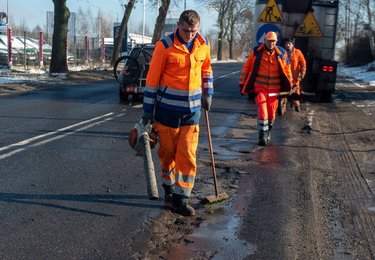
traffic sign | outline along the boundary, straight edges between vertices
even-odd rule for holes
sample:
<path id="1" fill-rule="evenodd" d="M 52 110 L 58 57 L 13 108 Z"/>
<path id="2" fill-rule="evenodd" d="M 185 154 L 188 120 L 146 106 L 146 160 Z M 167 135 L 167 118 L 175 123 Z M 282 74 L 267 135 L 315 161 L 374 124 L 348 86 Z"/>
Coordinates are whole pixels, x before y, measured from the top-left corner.
<path id="1" fill-rule="evenodd" d="M 256 34 L 256 38 L 257 44 L 261 44 L 264 43 L 264 38 L 267 33 L 271 31 L 275 32 L 278 36 L 278 39 L 281 39 L 281 31 L 279 27 L 273 24 L 265 24 L 260 27 L 259 28 Z"/>
<path id="2" fill-rule="evenodd" d="M 269 0 L 258 19 L 258 22 L 269 23 L 283 23 L 284 21 L 283 17 L 277 4 L 275 0 Z"/>
<path id="3" fill-rule="evenodd" d="M 313 13 L 312 12 L 308 12 L 306 16 L 295 32 L 295 36 L 298 37 L 321 37 L 323 36 L 318 24 L 318 23 Z"/>

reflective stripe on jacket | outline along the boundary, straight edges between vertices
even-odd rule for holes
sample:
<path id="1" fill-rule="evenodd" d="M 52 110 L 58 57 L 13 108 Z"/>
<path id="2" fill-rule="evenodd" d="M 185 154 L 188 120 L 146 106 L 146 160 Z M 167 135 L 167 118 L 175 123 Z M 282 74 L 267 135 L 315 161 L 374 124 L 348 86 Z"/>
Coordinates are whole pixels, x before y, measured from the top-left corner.
<path id="1" fill-rule="evenodd" d="M 256 84 L 259 87 L 263 85 L 267 89 L 275 92 L 282 91 L 290 91 L 292 84 L 292 75 L 289 62 L 286 51 L 282 47 L 276 46 L 274 52 L 275 57 L 268 57 L 263 53 L 266 52 L 264 43 L 261 45 L 256 47 L 251 50 L 250 54 L 244 64 L 240 78 L 241 94 L 248 94 L 255 91 L 254 90 Z M 271 69 L 267 74 L 264 69 L 260 70 L 260 64 L 262 59 L 276 59 L 279 68 L 278 70 L 273 67 Z"/>
<path id="2" fill-rule="evenodd" d="M 202 95 L 213 95 L 213 80 L 210 56 L 210 45 L 206 39 L 198 33 L 194 41 L 193 47 L 191 52 L 187 49 L 185 45 L 179 41 L 174 33 L 158 41 L 156 44 L 146 81 L 143 106 L 145 111 L 152 112 L 156 103 L 160 106 L 169 109 L 185 112 L 193 112 L 201 109 L 201 99 Z"/>

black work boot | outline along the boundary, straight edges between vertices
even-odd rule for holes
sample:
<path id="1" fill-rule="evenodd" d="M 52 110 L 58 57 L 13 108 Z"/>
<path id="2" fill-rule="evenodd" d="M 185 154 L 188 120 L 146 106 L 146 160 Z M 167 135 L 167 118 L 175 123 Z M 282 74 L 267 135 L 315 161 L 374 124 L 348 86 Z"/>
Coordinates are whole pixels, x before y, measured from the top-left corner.
<path id="1" fill-rule="evenodd" d="M 162 184 L 163 189 L 164 187 L 164 193 L 165 191 L 164 196 L 165 202 L 170 202 L 172 201 L 172 197 L 173 191 L 172 187 L 165 184 Z"/>
<path id="2" fill-rule="evenodd" d="M 268 134 L 267 132 L 269 131 L 260 130 L 259 133 L 259 138 L 258 145 L 263 146 L 265 146 L 267 143 L 267 138 Z"/>
<path id="3" fill-rule="evenodd" d="M 188 204 L 188 200 L 189 198 L 185 196 L 173 193 L 172 198 L 172 211 L 175 213 L 177 213 L 183 216 L 193 216 L 195 215 L 195 211 L 194 208 L 189 205 Z"/>

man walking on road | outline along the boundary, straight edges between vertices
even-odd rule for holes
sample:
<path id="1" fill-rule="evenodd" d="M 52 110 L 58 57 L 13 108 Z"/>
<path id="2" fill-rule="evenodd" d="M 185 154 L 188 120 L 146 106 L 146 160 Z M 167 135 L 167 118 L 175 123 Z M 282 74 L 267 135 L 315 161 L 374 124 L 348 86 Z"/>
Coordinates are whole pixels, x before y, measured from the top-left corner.
<path id="1" fill-rule="evenodd" d="M 255 100 L 258 107 L 258 117 L 257 122 L 259 134 L 259 145 L 264 146 L 270 142 L 271 138 L 271 133 L 270 133 L 275 121 L 278 104 L 279 92 L 289 92 L 291 88 L 292 75 L 289 62 L 286 51 L 282 47 L 276 46 L 277 38 L 277 34 L 274 32 L 268 32 L 265 37 L 265 42 L 259 46 L 252 49 L 243 67 L 240 82 L 241 94 L 247 94 L 255 92 Z"/>
<path id="2" fill-rule="evenodd" d="M 185 216 L 195 216 L 195 209 L 187 204 L 194 185 L 196 173 L 196 153 L 198 145 L 200 111 L 202 107 L 208 111 L 210 109 L 213 91 L 213 79 L 210 56 L 210 45 L 207 39 L 198 32 L 200 24 L 199 14 L 193 10 L 185 10 L 180 16 L 175 32 L 157 42 L 154 51 L 146 81 L 143 106 L 144 112 L 142 117 L 144 122 L 155 121 L 154 127 L 158 133 L 160 145 L 158 151 L 158 155 L 162 170 L 162 179 L 166 202 L 172 202 L 172 211 Z"/>
<path id="3" fill-rule="evenodd" d="M 292 74 L 293 78 L 293 88 L 292 86 L 293 95 L 291 95 L 292 101 L 295 107 L 295 109 L 298 113 L 300 110 L 300 92 L 301 82 L 305 76 L 306 72 L 306 61 L 301 51 L 298 49 L 294 47 L 294 43 L 293 39 L 287 39 L 285 42 L 285 48 L 287 52 L 291 67 Z"/>

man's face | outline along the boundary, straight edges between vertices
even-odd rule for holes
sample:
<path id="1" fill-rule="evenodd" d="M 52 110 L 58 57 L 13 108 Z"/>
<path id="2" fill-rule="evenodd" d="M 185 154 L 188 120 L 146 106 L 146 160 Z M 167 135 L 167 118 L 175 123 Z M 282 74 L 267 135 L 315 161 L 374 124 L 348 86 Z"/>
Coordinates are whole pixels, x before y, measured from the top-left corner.
<path id="1" fill-rule="evenodd" d="M 287 51 L 291 51 L 292 50 L 294 45 L 292 45 L 294 44 L 290 42 L 286 42 L 285 45 L 285 47 Z"/>
<path id="2" fill-rule="evenodd" d="M 194 39 L 194 38 L 198 32 L 199 28 L 199 22 L 194 25 L 189 25 L 188 23 L 184 22 L 182 23 L 178 23 L 178 27 L 179 33 L 181 37 L 185 42 L 189 42 Z"/>
<path id="3" fill-rule="evenodd" d="M 273 50 L 275 48 L 276 44 L 277 41 L 275 40 L 266 40 L 265 44 L 266 46 L 269 50 Z"/>

